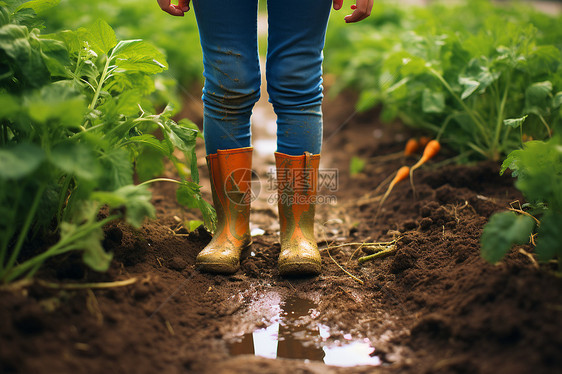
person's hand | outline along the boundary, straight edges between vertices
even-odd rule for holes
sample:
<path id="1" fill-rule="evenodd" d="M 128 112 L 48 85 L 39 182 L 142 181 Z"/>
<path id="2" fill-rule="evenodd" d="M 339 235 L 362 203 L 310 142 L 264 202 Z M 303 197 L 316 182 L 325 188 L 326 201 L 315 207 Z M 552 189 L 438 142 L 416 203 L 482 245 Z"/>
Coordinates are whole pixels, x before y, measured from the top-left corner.
<path id="1" fill-rule="evenodd" d="M 373 0 L 356 0 L 356 4 L 352 5 L 351 8 L 353 11 L 353 13 L 344 17 L 346 23 L 351 23 L 358 22 L 368 17 L 371 13 L 373 5 Z M 337 10 L 341 9 L 343 4 L 343 0 L 333 0 L 333 9 Z"/>
<path id="2" fill-rule="evenodd" d="M 190 7 L 189 6 L 190 0 L 178 0 L 178 5 L 171 4 L 171 0 L 157 0 L 159 5 L 162 10 L 174 16 L 184 16 L 185 12 L 189 11 Z"/>

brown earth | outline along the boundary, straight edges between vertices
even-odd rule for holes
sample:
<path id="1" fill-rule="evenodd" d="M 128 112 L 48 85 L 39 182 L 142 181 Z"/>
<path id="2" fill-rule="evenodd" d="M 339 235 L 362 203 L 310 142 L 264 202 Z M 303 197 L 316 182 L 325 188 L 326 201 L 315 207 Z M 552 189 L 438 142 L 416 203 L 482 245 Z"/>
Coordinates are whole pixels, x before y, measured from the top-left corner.
<path id="1" fill-rule="evenodd" d="M 339 168 L 338 205 L 320 205 L 318 217 L 318 237 L 322 250 L 323 274 L 315 278 L 280 278 L 276 269 L 277 245 L 275 209 L 259 207 L 253 211 L 259 222 L 271 222 L 262 236 L 255 237 L 252 252 L 243 254 L 241 271 L 231 276 L 204 275 L 194 268 L 194 258 L 211 238 L 204 230 L 172 232 L 180 221 L 197 218 L 197 213 L 184 210 L 174 202 L 174 185 L 156 184 L 153 198 L 159 217 L 135 231 L 121 223 L 107 228 L 104 247 L 116 255 L 109 272 L 101 275 L 81 267 L 74 256 L 54 260 L 38 277 L 50 281 L 79 282 L 108 281 L 138 278 L 134 285 L 104 290 L 53 290 L 38 284 L 0 292 L 0 372 L 5 373 L 392 373 L 558 373 L 562 364 L 562 280 L 553 276 L 550 264 L 538 268 L 520 249 L 532 252 L 531 246 L 519 246 L 497 267 L 486 263 L 479 257 L 479 238 L 484 224 L 492 213 L 505 209 L 510 202 L 522 199 L 509 176 L 499 177 L 497 165 L 488 161 L 460 167 L 449 162 L 447 150 L 415 175 L 417 200 L 407 182 L 398 184 L 376 219 L 377 201 L 362 202 L 379 184 L 405 162 L 401 157 L 380 157 L 399 152 L 410 133 L 398 124 L 385 126 L 378 123 L 376 113 L 353 114 L 348 97 L 341 96 L 325 104 L 325 141 L 322 166 Z M 313 322 L 328 325 L 334 338 L 347 333 L 369 338 L 383 364 L 377 367 L 338 368 L 313 361 L 259 358 L 252 355 L 230 356 L 229 345 L 236 337 L 262 326 L 269 309 L 286 295 L 296 295 L 319 304 Z M 352 255 L 357 247 L 325 248 L 348 242 L 380 242 L 398 238 L 395 254 L 360 265 Z M 348 165 L 353 154 L 368 161 L 364 171 L 350 178 Z M 344 273 L 335 262 L 360 279 L 361 284 Z"/>

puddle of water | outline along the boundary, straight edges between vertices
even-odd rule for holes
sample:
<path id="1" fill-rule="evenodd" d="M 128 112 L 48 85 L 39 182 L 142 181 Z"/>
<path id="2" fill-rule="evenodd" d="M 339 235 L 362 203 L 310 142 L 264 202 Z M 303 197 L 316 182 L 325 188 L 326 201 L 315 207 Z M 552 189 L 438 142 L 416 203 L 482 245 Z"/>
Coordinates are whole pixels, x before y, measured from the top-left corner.
<path id="1" fill-rule="evenodd" d="M 240 341 L 235 342 L 230 345 L 230 355 L 250 354 L 271 359 L 280 358 L 299 359 L 307 361 L 322 361 L 329 365 L 350 367 L 360 365 L 381 365 L 379 357 L 373 355 L 374 350 L 368 339 L 354 339 L 351 334 L 345 334 L 342 341 L 329 339 L 331 335 L 329 328 L 322 324 L 313 322 L 318 315 L 315 304 L 309 300 L 291 296 L 279 304 L 279 313 L 271 319 L 269 326 L 244 335 Z"/>

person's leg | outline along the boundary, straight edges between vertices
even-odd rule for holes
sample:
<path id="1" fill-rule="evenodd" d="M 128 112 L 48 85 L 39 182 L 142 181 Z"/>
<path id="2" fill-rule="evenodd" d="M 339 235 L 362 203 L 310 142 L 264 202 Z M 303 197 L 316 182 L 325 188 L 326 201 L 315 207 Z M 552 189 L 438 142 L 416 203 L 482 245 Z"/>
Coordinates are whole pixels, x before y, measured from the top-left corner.
<path id="1" fill-rule="evenodd" d="M 276 164 L 279 195 L 278 205 L 280 222 L 280 238 L 281 248 L 278 264 L 280 275 L 303 274 L 319 274 L 321 269 L 321 258 L 314 235 L 314 221 L 318 174 L 322 136 L 322 114 L 321 110 L 322 94 L 322 52 L 332 0 L 268 0 L 269 22 L 269 41 L 266 73 L 270 100 L 278 117 Z"/>
<path id="2" fill-rule="evenodd" d="M 252 149 L 250 145 L 251 140 L 250 119 L 252 108 L 259 97 L 260 78 L 257 42 L 257 8 L 258 0 L 193 0 L 193 6 L 197 19 L 203 52 L 205 84 L 203 91 L 204 113 L 204 135 L 214 206 L 217 213 L 217 228 L 210 243 L 198 254 L 196 261 L 197 266 L 200 270 L 217 273 L 233 273 L 238 270 L 240 254 L 251 242 L 249 228 L 250 202 L 248 198 L 250 192 Z"/>
<path id="3" fill-rule="evenodd" d="M 306 151 L 315 154 L 320 154 L 322 137 L 322 114 L 321 110 L 322 94 L 322 55 L 328 18 L 332 4 L 332 0 L 268 0 L 269 31 L 266 76 L 270 100 L 278 117 L 277 144 L 277 151 L 289 155 L 301 155 Z"/>
<path id="4" fill-rule="evenodd" d="M 219 149 L 228 149 L 248 147 L 251 142 L 250 117 L 252 109 L 260 94 L 260 78 L 257 42 L 257 12 L 258 0 L 193 0 L 193 6 L 197 20 L 203 53 L 204 72 L 205 82 L 203 91 L 204 113 L 204 135 L 207 154 L 214 154 Z"/>

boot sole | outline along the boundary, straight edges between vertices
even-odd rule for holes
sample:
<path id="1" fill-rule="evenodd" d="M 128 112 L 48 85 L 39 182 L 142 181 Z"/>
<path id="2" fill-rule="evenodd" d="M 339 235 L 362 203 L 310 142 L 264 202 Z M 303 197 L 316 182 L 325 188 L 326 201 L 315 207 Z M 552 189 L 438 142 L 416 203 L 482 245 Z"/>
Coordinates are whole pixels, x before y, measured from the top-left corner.
<path id="1" fill-rule="evenodd" d="M 221 274 L 232 274 L 238 271 L 240 267 L 240 263 L 233 265 L 221 263 L 200 263 L 195 265 L 199 271 L 210 273 Z"/>
<path id="2" fill-rule="evenodd" d="M 279 265 L 279 271 L 280 275 L 285 276 L 290 275 L 288 276 L 309 275 L 319 275 L 321 272 L 321 265 L 317 263 L 305 262 L 293 262 Z"/>
<path id="3" fill-rule="evenodd" d="M 231 274 L 235 273 L 239 270 L 240 266 L 240 260 L 236 264 L 232 264 L 216 262 L 217 263 L 211 262 L 199 262 L 201 263 L 196 262 L 196 268 L 200 271 L 209 273 L 224 274 Z M 247 244 L 241 249 L 240 254 L 249 249 L 253 242 L 251 241 Z"/>

